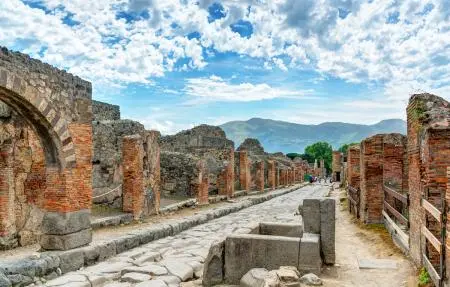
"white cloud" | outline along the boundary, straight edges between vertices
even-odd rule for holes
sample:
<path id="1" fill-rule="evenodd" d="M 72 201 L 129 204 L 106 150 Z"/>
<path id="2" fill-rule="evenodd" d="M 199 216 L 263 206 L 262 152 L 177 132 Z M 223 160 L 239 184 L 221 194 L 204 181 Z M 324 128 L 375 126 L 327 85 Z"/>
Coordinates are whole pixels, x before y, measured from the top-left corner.
<path id="1" fill-rule="evenodd" d="M 218 1 L 223 5 L 226 16 L 216 21 L 208 21 L 208 6 L 217 1 L 139 0 L 27 0 L 28 3 L 37 3 L 48 8 L 47 13 L 40 9 L 31 7 L 18 0 L 0 1 L 0 43 L 9 47 L 18 47 L 24 52 L 90 80 L 96 85 L 124 85 L 130 83 L 152 84 L 152 80 L 176 69 L 183 71 L 202 69 L 208 64 L 203 56 L 206 48 L 213 48 L 220 52 L 230 52 L 262 59 L 260 69 L 271 69 L 276 66 L 283 71 L 300 68 L 311 68 L 322 74 L 334 76 L 351 82 L 384 84 L 386 96 L 406 98 L 413 88 L 446 93 L 450 82 L 450 7 L 448 0 L 432 0 L 428 1 L 412 0 L 399 1 L 383 0 L 370 1 L 348 0 L 296 0 L 246 1 L 226 0 Z M 250 38 L 242 37 L 229 27 L 240 20 L 249 21 L 254 31 Z M 141 13 L 147 11 L 149 17 L 138 17 L 131 20 L 118 15 L 130 13 Z M 393 24 L 386 21 L 394 13 L 398 13 L 398 22 Z M 188 39 L 187 34 L 197 32 L 201 35 L 200 39 Z M 180 68 L 176 66 L 178 60 L 189 58 Z M 64 23 L 68 18 L 79 24 L 71 26 Z M 241 86 L 249 90 L 254 90 L 262 85 Z M 339 17 L 340 9 L 348 14 L 344 19 Z"/>
<path id="2" fill-rule="evenodd" d="M 206 102 L 213 101 L 240 102 L 246 102 L 266 100 L 278 98 L 290 98 L 301 99 L 306 95 L 310 94 L 314 91 L 308 90 L 292 90 L 281 88 L 271 86 L 267 84 L 259 84 L 245 83 L 233 84 L 228 82 L 217 76 L 212 76 L 209 78 L 196 78 L 188 79 L 185 86 L 184 91 L 187 95 L 194 97 L 194 101 Z"/>

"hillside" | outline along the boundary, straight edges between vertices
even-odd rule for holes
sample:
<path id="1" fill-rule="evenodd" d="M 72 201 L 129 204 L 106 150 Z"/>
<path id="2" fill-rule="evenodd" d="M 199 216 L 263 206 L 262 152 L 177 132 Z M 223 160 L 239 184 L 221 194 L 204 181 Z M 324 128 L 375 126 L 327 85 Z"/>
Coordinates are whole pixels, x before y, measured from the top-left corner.
<path id="1" fill-rule="evenodd" d="M 258 139 L 262 144 L 267 152 L 274 152 L 281 151 L 285 153 L 290 152 L 296 152 L 303 153 L 305 147 L 318 141 L 327 141 L 336 149 L 345 143 L 358 142 L 367 137 L 379 133 L 391 133 L 396 132 L 406 134 L 406 122 L 399 119 L 393 119 L 385 120 L 373 125 L 365 125 L 335 122 L 327 122 L 317 125 L 306 125 L 260 118 L 253 118 L 247 121 L 234 121 L 228 122 L 220 126 L 225 132 L 228 138 L 234 141 L 237 147 L 244 139 L 249 137 Z"/>

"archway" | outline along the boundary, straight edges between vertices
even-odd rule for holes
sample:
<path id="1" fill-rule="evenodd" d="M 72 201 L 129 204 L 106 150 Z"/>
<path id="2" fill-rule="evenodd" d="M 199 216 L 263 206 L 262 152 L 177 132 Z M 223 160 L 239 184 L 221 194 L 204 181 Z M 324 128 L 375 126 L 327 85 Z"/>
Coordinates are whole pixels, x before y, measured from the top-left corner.
<path id="1" fill-rule="evenodd" d="M 2 48 L 0 52 L 0 100 L 6 103 L 29 128 L 36 137 L 43 151 L 43 179 L 45 183 L 43 193 L 44 200 L 39 207 L 43 212 L 40 242 L 43 249 L 54 249 L 63 250 L 77 247 L 89 243 L 91 239 L 89 212 L 92 194 L 91 172 L 92 168 L 92 114 L 91 87 L 90 83 L 19 53 L 14 53 Z M 12 168 L 8 164 L 4 164 L 0 170 L 0 239 L 15 235 L 10 234 L 5 223 L 11 224 L 9 211 L 14 203 L 15 190 L 11 185 Z"/>

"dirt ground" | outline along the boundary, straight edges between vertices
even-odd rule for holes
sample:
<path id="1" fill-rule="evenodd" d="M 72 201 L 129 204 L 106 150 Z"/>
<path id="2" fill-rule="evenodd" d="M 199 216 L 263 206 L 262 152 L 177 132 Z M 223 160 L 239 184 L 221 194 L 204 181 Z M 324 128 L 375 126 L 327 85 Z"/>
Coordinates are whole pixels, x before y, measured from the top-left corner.
<path id="1" fill-rule="evenodd" d="M 413 287 L 417 287 L 417 271 L 411 261 L 394 245 L 389 234 L 381 225 L 365 226 L 361 224 L 348 212 L 346 200 L 340 201 L 341 197 L 345 197 L 345 191 L 336 189 L 331 192 L 330 196 L 339 200 L 336 212 L 337 219 L 336 224 L 336 265 L 332 267 L 325 267 L 321 277 L 325 287 L 348 287 L 353 286 L 376 287 L 400 286 Z M 397 263 L 397 269 L 359 269 L 358 264 L 358 259 L 384 259 L 395 260 Z"/>

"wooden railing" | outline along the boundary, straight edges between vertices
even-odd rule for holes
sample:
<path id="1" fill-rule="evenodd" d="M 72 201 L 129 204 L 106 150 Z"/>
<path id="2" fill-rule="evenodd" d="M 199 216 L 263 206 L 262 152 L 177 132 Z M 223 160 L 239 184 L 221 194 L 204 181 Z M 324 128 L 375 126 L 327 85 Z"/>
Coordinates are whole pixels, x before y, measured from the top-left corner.
<path id="1" fill-rule="evenodd" d="M 348 188 L 347 192 L 347 196 L 349 201 L 349 209 L 350 213 L 353 213 L 353 209 L 356 216 L 359 217 L 360 196 L 360 190 L 356 188 L 349 185 Z"/>
<path id="2" fill-rule="evenodd" d="M 385 196 L 384 205 L 384 211 L 393 216 L 396 220 L 398 222 L 408 227 L 409 229 L 409 222 L 407 218 L 399 211 L 390 204 L 386 200 L 387 197 Z M 385 195 L 388 195 L 398 200 L 402 203 L 402 209 L 404 210 L 408 210 L 408 206 L 409 202 L 408 195 L 407 195 L 400 193 L 392 188 L 385 185 L 384 184 L 383 189 Z"/>
<path id="3" fill-rule="evenodd" d="M 426 241 L 428 241 L 434 249 L 438 252 L 440 258 L 439 267 L 439 271 L 435 268 L 428 258 L 426 250 L 422 250 L 422 257 L 424 266 L 428 272 L 435 285 L 436 286 L 441 287 L 444 275 L 444 246 L 445 234 L 444 230 L 445 226 L 444 221 L 444 214 L 437 208 L 426 199 L 422 198 L 421 204 L 426 213 L 432 216 L 439 223 L 440 235 L 440 239 L 435 236 L 425 225 L 422 225 L 421 232 Z M 446 201 L 443 201 L 444 206 Z"/>

